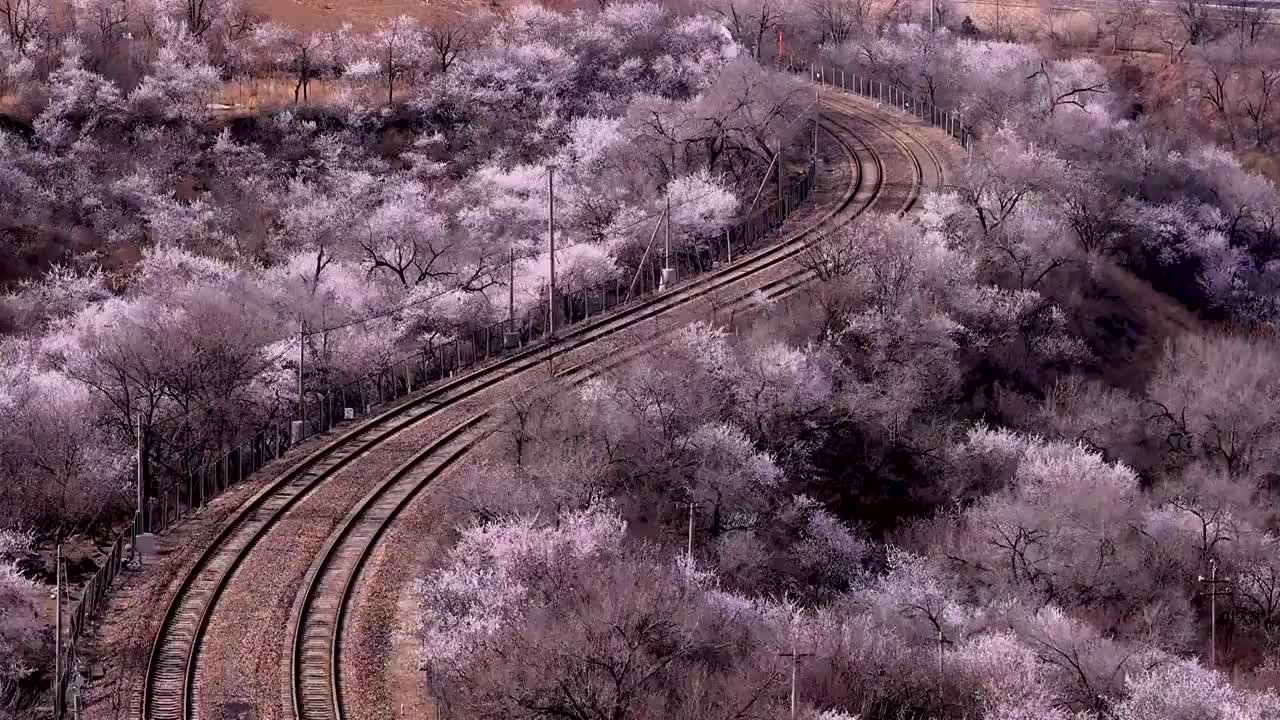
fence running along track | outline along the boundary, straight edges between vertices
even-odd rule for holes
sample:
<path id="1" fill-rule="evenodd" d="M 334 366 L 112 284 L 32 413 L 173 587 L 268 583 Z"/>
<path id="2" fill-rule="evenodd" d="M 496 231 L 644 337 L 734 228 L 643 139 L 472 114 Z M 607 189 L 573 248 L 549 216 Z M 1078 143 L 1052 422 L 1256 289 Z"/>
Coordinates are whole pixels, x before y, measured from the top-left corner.
<path id="1" fill-rule="evenodd" d="M 485 432 L 475 428 L 480 418 L 474 418 L 446 433 L 442 440 L 405 462 L 351 511 L 310 568 L 290 622 L 293 642 L 290 658 L 290 675 L 293 716 L 299 720 L 338 720 L 346 716 L 341 679 L 343 633 L 351 593 L 378 540 L 397 515 L 443 468 L 463 454 Z M 804 250 L 809 239 L 833 222 L 840 222 L 875 205 L 882 198 L 900 214 L 917 204 L 924 176 L 918 160 L 904 142 L 874 120 L 862 119 L 892 143 L 911 166 L 912 179 L 901 199 L 885 195 L 884 164 L 880 152 L 858 138 L 846 124 L 827 117 L 822 123 L 848 154 L 855 173 L 850 189 L 835 210 L 815 225 L 764 254 L 753 274 L 782 265 Z M 806 279 L 800 270 L 733 299 L 728 307 L 750 306 L 758 300 L 761 292 L 778 294 L 774 288 L 795 288 Z M 920 144 L 932 157 L 941 183 L 942 165 L 928 147 Z M 473 436 L 463 444 L 454 437 L 469 430 Z M 609 365 L 619 364 L 628 358 L 611 358 Z M 856 153 L 851 146 L 855 141 L 860 147 Z M 580 366 L 565 375 L 576 374 Z M 842 134 L 852 140 L 840 140 Z"/>
<path id="2" fill-rule="evenodd" d="M 454 379 L 378 416 L 322 446 L 244 504 L 187 575 L 169 607 L 154 642 L 145 677 L 142 704 L 144 718 L 186 718 L 194 715 L 200 640 L 218 598 L 248 550 L 295 504 L 332 474 L 406 428 L 497 383 L 541 365 L 548 352 L 560 353 L 577 348 L 668 310 L 703 294 L 695 289 L 713 277 L 658 293 L 655 271 L 653 286 L 640 285 L 640 297 L 650 297 L 606 317 L 603 311 L 626 302 L 626 294 L 609 295 L 605 285 L 595 323 L 590 322 L 592 294 L 584 294 L 581 307 L 564 298 L 565 322 L 574 323 L 563 337 L 502 357 L 478 372 Z M 437 348 L 399 362 L 393 371 L 377 374 L 363 382 L 328 392 L 322 405 L 313 407 L 308 435 L 334 426 L 339 408 L 355 405 L 364 414 L 381 402 L 411 394 L 415 378 L 419 388 L 498 355 L 488 342 L 477 346 L 460 337 L 447 352 Z M 743 244 L 723 253 L 752 251 L 814 187 L 816 168 L 811 164 L 808 172 L 784 186 L 783 196 L 732 230 Z M 210 496 L 201 494 L 201 482 L 189 482 L 171 490 L 175 518 Z M 274 438 L 256 439 L 243 455 L 254 469 L 273 457 Z M 704 248 L 705 254 L 718 259 L 721 251 L 718 244 Z M 715 261 L 687 253 L 688 260 L 714 266 Z M 220 488 L 226 473 L 215 471 Z M 169 513 L 162 513 L 162 526 L 169 522 Z M 241 468 L 234 460 L 227 467 Z M 540 329 L 532 322 L 530 332 Z"/>
<path id="3" fill-rule="evenodd" d="M 293 716 L 296 720 L 336 719 L 344 716 L 340 666 L 344 629 L 352 593 L 379 539 L 402 512 L 431 482 L 495 429 L 495 413 L 490 409 L 458 424 L 397 468 L 350 511 L 337 531 L 333 533 L 304 578 L 304 588 L 290 617 L 292 648 L 290 656 L 290 686 Z M 640 354 L 646 349 L 641 344 L 608 359 L 607 364 L 584 363 L 556 371 L 550 390 L 579 384 Z"/>
<path id="4" fill-rule="evenodd" d="M 349 420 L 344 411 L 352 408 L 355 417 L 367 417 L 376 409 L 474 367 L 546 348 L 559 339 L 548 336 L 548 313 L 538 308 L 515 320 L 502 321 L 440 343 L 430 343 L 423 350 L 345 385 L 323 385 L 319 391 L 311 383 L 300 441 L 328 431 Z M 286 455 L 291 448 L 291 427 L 283 424 L 256 431 L 161 492 L 135 513 L 129 526 L 116 536 L 101 566 L 85 585 L 71 611 L 60 676 L 54 679 L 64 703 L 82 664 L 78 640 L 106 598 L 111 585 L 137 553 L 137 536 L 149 532 L 164 532 L 258 470 Z M 785 183 L 780 194 L 768 193 L 762 207 L 717 237 L 673 255 L 672 264 L 680 278 L 700 274 L 757 250 L 762 243 L 815 188 L 817 170 L 811 165 L 808 172 Z M 561 332 L 625 304 L 660 294 L 661 261 L 656 256 L 641 265 L 636 276 L 608 281 L 589 288 L 557 294 L 557 330 Z M 514 331 L 517 337 L 516 348 L 506 347 L 504 332 Z"/>
<path id="5" fill-rule="evenodd" d="M 356 510 L 334 540 L 334 547 L 322 554 L 322 558 L 343 557 L 350 561 L 348 572 L 340 575 L 341 582 L 331 584 L 341 587 L 338 597 L 320 602 L 310 597 L 313 593 L 310 589 L 303 599 L 303 607 L 331 609 L 331 614 L 321 623 L 333 631 L 326 640 L 321 632 L 321 644 L 309 652 L 305 641 L 310 637 L 303 631 L 308 625 L 300 622 L 296 636 L 299 640 L 295 645 L 295 656 L 308 662 L 298 664 L 293 678 L 300 683 L 305 679 L 298 697 L 317 693 L 324 694 L 326 684 L 328 693 L 334 701 L 338 701 L 337 664 L 339 655 L 337 642 L 342 610 L 354 577 L 381 529 L 394 515 L 394 511 L 386 513 L 385 522 L 375 522 L 357 529 L 351 526 L 364 514 Z M 593 335 L 589 337 L 574 337 L 573 347 L 577 347 L 693 300 L 716 290 L 732 285 L 747 276 L 778 265 L 792 258 L 804 248 L 806 239 L 819 229 L 813 228 L 780 246 L 744 261 L 738 266 L 719 271 L 710 277 L 674 290 L 643 306 L 628 309 L 618 315 L 598 320 L 593 327 L 580 330 L 574 335 Z M 192 684 L 196 664 L 192 662 L 192 655 L 188 653 L 186 667 L 180 679 L 183 686 L 176 695 L 170 694 L 161 698 L 153 671 L 164 670 L 159 666 L 168 661 L 171 665 L 174 658 L 164 658 L 162 652 L 153 652 L 152 660 L 155 665 L 148 671 L 148 685 L 144 698 L 147 717 L 187 717 L 194 708 L 189 705 L 194 696 Z M 472 394 L 499 381 L 492 378 L 479 383 L 480 387 L 468 389 L 464 387 L 477 375 L 491 375 L 497 369 L 511 364 L 522 356 L 531 355 L 539 356 L 530 362 L 501 375 L 501 380 L 540 364 L 542 352 L 530 351 L 503 361 L 494 367 L 450 384 L 440 390 L 429 393 L 427 397 L 435 401 L 434 408 Z M 421 410 L 421 401 L 412 401 L 405 406 L 385 414 L 370 424 L 375 432 L 388 422 L 392 423 L 392 429 L 380 431 L 383 440 L 432 412 Z M 298 471 L 332 458 L 343 465 L 360 453 L 367 452 L 375 443 L 363 443 L 360 447 L 344 451 L 336 446 L 343 445 L 343 438 L 339 438 L 318 453 L 318 457 L 309 458 L 287 474 L 285 479 L 308 473 Z M 384 500 L 393 508 L 403 506 L 416 492 L 415 488 L 421 488 L 441 467 L 435 467 L 414 481 L 410 491 L 391 500 L 391 493 L 379 493 L 366 499 L 363 507 L 385 507 Z M 849 191 L 836 211 L 823 220 L 829 224 L 833 217 L 840 215 L 853 203 L 865 174 L 859 170 L 854 188 Z M 883 186 L 883 169 L 877 169 L 874 188 L 853 213 L 859 212 L 877 199 Z M 920 174 L 917 168 L 913 173 L 913 178 L 903 210 L 910 206 L 918 195 Z M 328 587 L 326 582 L 317 582 L 323 570 L 322 566 L 317 566 L 308 583 L 309 588 Z M 275 518 L 300 498 L 300 494 L 287 493 Z M 358 550 L 352 555 L 350 551 L 337 549 L 343 537 L 354 540 Z M 159 699 L 165 700 L 169 709 L 178 710 L 176 715 L 152 713 L 152 708 L 159 709 Z M 166 619 L 166 630 L 183 620 L 181 612 L 170 612 Z M 194 647 L 206 617 L 201 617 L 199 625 L 189 630 L 192 644 L 187 647 Z M 855 139 L 872 158 L 877 168 L 883 167 L 878 153 Z M 332 714 L 313 715 L 317 717 L 340 717 L 340 705 L 334 704 Z M 328 670 L 322 667 L 316 673 L 310 663 L 317 661 L 328 666 Z M 847 141 L 841 141 L 849 155 L 856 159 L 857 155 L 851 151 Z M 156 649 L 160 651 L 164 633 L 157 636 Z M 237 526 L 247 513 L 242 513 L 228 530 Z M 413 471 L 413 466 L 403 469 L 402 477 L 408 476 Z M 311 717 L 303 707 L 297 717 Z M 237 553 L 230 562 L 237 565 L 241 556 Z M 175 598 L 171 611 L 178 607 L 180 598 Z M 254 499 L 260 498 L 272 490 L 269 488 Z M 320 478 L 314 477 L 308 485 L 314 485 Z M 390 488 L 395 482 L 384 483 L 383 488 Z M 636 311 L 645 310 L 642 317 L 627 317 L 641 314 Z M 846 129 L 837 126 L 836 131 L 848 133 Z M 460 436 L 451 433 L 445 437 L 453 439 Z M 206 555 L 222 542 L 215 542 Z M 449 393 L 455 394 L 450 398 L 439 397 Z M 207 563 L 203 557 L 197 568 Z M 212 606 L 211 602 L 205 606 L 205 612 Z M 330 467 L 327 472 L 331 473 L 336 468 Z M 451 461 L 455 454 L 449 456 L 447 461 Z M 330 561 L 321 560 L 323 566 Z M 562 353 L 567 347 L 557 349 Z M 910 159 L 910 152 L 903 153 Z M 397 415 L 408 415 L 397 419 Z M 308 684 L 312 689 L 307 693 Z M 465 444 L 457 453 L 465 449 Z"/>
<path id="6" fill-rule="evenodd" d="M 395 519 L 396 513 L 423 489 L 441 468 L 457 455 L 441 455 L 446 445 L 434 445 L 402 465 L 352 511 L 308 572 L 294 627 L 290 674 L 294 717 L 298 720 L 336 720 L 344 716 L 340 677 L 342 627 L 354 583 L 382 531 Z M 625 317 L 613 331 L 625 329 L 656 315 L 733 284 L 746 277 L 775 266 L 792 256 L 779 250 L 801 241 L 797 238 L 691 284 L 673 290 L 667 295 L 673 302 L 634 318 Z M 827 220 L 853 202 L 861 171 L 854 185 Z M 474 427 L 471 420 L 446 433 L 446 438 Z M 845 152 L 856 162 L 857 157 L 844 141 L 840 141 Z M 612 358 L 610 364 L 618 364 L 624 358 Z M 479 437 L 470 438 L 468 445 Z"/>
<path id="7" fill-rule="evenodd" d="M 261 431 L 204 466 L 160 496 L 118 536 L 103 565 L 85 587 L 80 601 L 72 611 L 64 674 L 58 680 L 64 692 L 77 669 L 77 640 L 126 562 L 126 553 L 135 551 L 137 535 L 144 530 L 163 531 L 251 473 L 284 454 L 289 447 L 287 429 L 282 427 Z M 364 417 L 377 407 L 466 369 L 503 355 L 500 330 L 510 329 L 514 323 L 503 322 L 424 351 L 350 384 L 325 390 L 310 406 L 303 437 L 330 430 L 341 422 L 340 409 L 350 407 Z M 288 470 L 284 479 L 308 478 L 313 485 L 393 433 L 370 437 L 368 432 L 388 423 L 397 431 L 417 421 L 430 411 L 424 404 L 452 401 L 441 397 L 454 390 L 470 395 L 479 390 L 464 388 L 478 373 L 432 391 L 426 397 L 373 418 L 365 429 L 338 438 Z M 782 223 L 789 211 L 813 190 L 815 174 L 812 170 L 786 187 L 783 199 L 769 205 L 725 233 L 723 247 L 715 238 L 676 258 L 676 265 L 690 274 L 741 258 L 760 247 L 760 240 Z M 558 297 L 563 324 L 581 323 L 623 304 L 627 298 L 617 282 Z M 492 372 L 547 349 L 537 338 L 545 329 L 545 315 L 531 312 L 518 325 L 523 351 L 499 361 L 483 372 Z M 149 664 L 143 699 L 144 718 L 164 695 L 155 684 L 157 666 L 175 661 L 173 655 L 161 658 L 161 630 Z M 165 628 L 192 622 L 191 614 L 179 612 L 178 600 L 192 591 L 199 581 L 194 570 L 166 615 Z M 639 297 L 657 295 L 660 269 L 656 260 L 640 271 Z M 644 319 L 742 279 L 735 276 L 688 297 L 658 304 L 663 308 L 646 314 Z M 224 540 L 251 518 L 242 511 L 219 538 Z M 270 487 L 251 500 L 243 510 L 263 510 Z M 800 248 L 780 249 L 773 265 L 795 255 Z M 183 686 L 177 716 L 185 717 L 189 695 Z M 290 505 L 301 495 L 296 486 L 288 497 L 276 498 L 277 504 Z M 656 303 L 652 301 L 632 306 L 624 315 Z M 607 323 L 599 323 L 574 332 L 579 335 Z M 209 550 L 196 568 L 210 564 Z M 289 483 L 281 481 L 271 487 L 280 489 Z M 191 666 L 183 670 L 184 678 L 195 668 Z M 668 291 L 660 299 L 669 300 L 674 296 Z M 724 269 L 711 279 L 726 277 Z M 164 704 L 173 707 L 171 696 Z"/>
<path id="8" fill-rule="evenodd" d="M 793 56 L 785 56 L 779 60 L 779 66 L 793 73 L 802 75 L 807 72 L 810 80 L 819 85 L 844 92 L 862 96 L 928 123 L 944 131 L 966 149 L 970 149 L 976 137 L 973 128 L 964 122 L 962 114 L 956 109 L 947 110 L 924 98 L 919 97 L 900 85 L 858 74 L 841 65 L 803 60 Z"/>

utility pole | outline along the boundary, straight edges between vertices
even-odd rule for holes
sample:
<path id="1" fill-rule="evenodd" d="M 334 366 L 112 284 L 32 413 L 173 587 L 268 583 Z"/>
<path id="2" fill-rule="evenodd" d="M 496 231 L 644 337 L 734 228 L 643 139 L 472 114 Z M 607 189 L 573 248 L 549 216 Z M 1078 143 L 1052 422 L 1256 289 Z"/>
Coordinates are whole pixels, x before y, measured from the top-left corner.
<path id="1" fill-rule="evenodd" d="M 143 420 L 143 414 L 139 413 L 136 420 L 137 448 L 137 476 L 136 480 L 137 490 L 137 510 L 140 520 L 139 533 L 148 533 L 150 524 L 147 509 L 147 445 L 146 430 Z"/>
<path id="2" fill-rule="evenodd" d="M 687 541 L 687 556 L 692 562 L 693 554 L 694 515 L 695 503 L 691 500 L 689 504 L 688 532 Z"/>
<path id="3" fill-rule="evenodd" d="M 670 201 L 670 188 L 666 192 L 665 207 L 666 222 L 665 229 L 664 254 L 664 269 L 671 270 L 670 262 L 671 248 L 671 224 Z"/>
<path id="4" fill-rule="evenodd" d="M 934 5 L 934 0 L 930 0 L 930 29 L 931 33 L 936 31 L 935 26 L 935 21 L 936 13 Z"/>
<path id="5" fill-rule="evenodd" d="M 664 212 L 666 219 L 664 250 L 664 265 L 660 277 L 659 289 L 664 290 L 670 287 L 674 282 L 674 269 L 671 265 L 671 185 L 676 177 L 676 149 L 674 143 L 671 147 L 671 156 L 670 177 L 666 192 L 666 206 Z"/>
<path id="6" fill-rule="evenodd" d="M 797 680 L 799 659 L 802 657 L 807 657 L 812 655 L 812 653 L 800 653 L 796 652 L 793 645 L 793 651 L 789 653 L 779 653 L 779 656 L 791 658 L 790 700 L 790 720 L 795 720 L 797 713 Z"/>
<path id="7" fill-rule="evenodd" d="M 937 628 L 938 648 L 938 653 L 939 671 L 940 677 L 945 675 L 944 666 L 944 650 L 946 641 L 940 624 Z"/>
<path id="8" fill-rule="evenodd" d="M 660 278 L 660 291 L 669 288 L 674 279 L 674 271 L 670 264 L 671 252 L 671 223 L 670 200 L 670 186 L 668 186 L 666 196 L 666 207 L 664 213 L 666 220 L 665 229 L 663 269 Z"/>
<path id="9" fill-rule="evenodd" d="M 1216 669 L 1216 598 L 1220 595 L 1231 595 L 1230 587 L 1224 590 L 1219 590 L 1218 585 L 1229 585 L 1231 581 L 1225 578 L 1220 579 L 1217 574 L 1218 564 L 1216 558 L 1209 558 L 1210 577 L 1198 576 L 1197 580 L 1201 583 L 1209 586 L 1208 590 L 1203 593 L 1209 596 L 1211 605 L 1211 626 L 1210 665 L 1211 669 Z"/>
<path id="10" fill-rule="evenodd" d="M 515 258 L 514 246 L 510 251 L 509 278 L 508 309 L 509 313 L 508 320 L 508 324 L 503 335 L 503 346 L 507 349 L 511 349 L 519 346 L 519 335 L 516 329 L 514 315 L 514 280 Z"/>
<path id="11" fill-rule="evenodd" d="M 303 429 L 298 440 L 302 439 L 301 435 L 305 432 L 306 419 L 305 404 L 304 364 L 305 360 L 305 347 L 306 331 L 305 320 L 302 320 L 299 338 L 298 388 L 298 418 L 302 423 Z"/>
<path id="12" fill-rule="evenodd" d="M 784 205 L 783 174 L 783 167 L 782 144 L 780 138 L 777 141 L 777 164 L 776 173 L 778 204 L 778 216 L 780 217 L 785 210 Z"/>
<path id="13" fill-rule="evenodd" d="M 554 334 L 555 330 L 555 249 L 554 234 L 555 211 L 554 196 L 554 166 L 548 166 L 548 199 L 549 217 L 548 221 L 550 264 L 549 299 L 549 311 L 548 330 L 549 334 Z"/>
<path id="14" fill-rule="evenodd" d="M 54 714 L 55 720 L 60 720 L 62 716 L 63 699 L 62 668 L 63 661 L 62 654 L 62 613 L 63 581 L 61 547 L 61 543 L 57 544 L 55 563 L 56 589 L 55 634 L 54 702 Z"/>

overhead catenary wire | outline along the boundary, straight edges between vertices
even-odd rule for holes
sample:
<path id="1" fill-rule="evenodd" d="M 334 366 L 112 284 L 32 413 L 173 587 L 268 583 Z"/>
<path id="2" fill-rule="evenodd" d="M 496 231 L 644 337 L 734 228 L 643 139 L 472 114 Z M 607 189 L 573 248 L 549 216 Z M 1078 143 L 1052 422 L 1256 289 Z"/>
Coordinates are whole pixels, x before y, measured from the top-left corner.
<path id="1" fill-rule="evenodd" d="M 434 292 L 429 295 L 359 318 L 305 332 L 302 337 L 309 337 L 348 328 L 388 317 L 438 300 L 458 290 L 455 286 Z M 663 217 L 667 211 L 663 210 L 646 214 L 626 224 L 600 234 L 565 243 L 557 243 L 557 250 L 563 250 L 585 244 L 593 244 L 603 240 L 620 236 L 637 226 Z M 496 272 L 514 263 L 547 255 L 547 250 L 539 249 L 529 252 L 512 254 L 511 259 L 492 268 Z M 720 189 L 714 189 L 670 205 L 671 209 L 677 209 L 697 202 L 718 193 Z M 798 115 L 779 131 L 779 135 L 785 133 L 812 111 L 817 103 L 816 101 L 806 106 Z"/>
<path id="2" fill-rule="evenodd" d="M 300 345 L 296 342 L 300 333 L 294 332 L 287 336 L 283 336 L 268 344 L 273 345 L 288 340 L 296 341 L 282 347 L 279 351 L 274 353 L 263 361 L 253 373 L 255 375 L 272 366 L 285 357 L 297 352 Z M 175 413 L 153 421 L 148 425 L 148 429 L 152 431 L 166 427 L 176 421 L 189 419 L 199 414 L 199 410 L 206 409 L 202 407 L 195 409 L 190 409 L 179 413 Z M 135 415 L 132 410 L 131 416 Z"/>
<path id="3" fill-rule="evenodd" d="M 449 287 L 420 298 L 355 319 L 313 330 L 307 330 L 305 338 L 350 327 L 392 316 L 396 314 L 440 299 L 458 290 L 458 287 Z M 632 222 L 604 233 L 566 243 L 557 243 L 557 249 L 561 251 L 581 245 L 594 243 L 604 239 L 619 236 L 638 225 L 662 217 L 663 211 L 647 214 Z M 492 270 L 497 271 L 524 260 L 540 257 L 549 251 L 543 249 L 521 253 L 513 253 L 510 260 L 494 266 Z M 691 204 L 717 193 L 720 190 L 711 190 L 673 205 L 676 208 Z"/>
<path id="4" fill-rule="evenodd" d="M 307 338 L 341 330 L 389 317 L 435 301 L 457 291 L 459 287 L 448 287 L 419 298 L 371 314 L 332 325 L 323 325 L 318 329 L 310 329 L 304 324 L 302 330 L 288 332 L 263 345 L 268 346 L 286 343 L 261 364 L 263 368 L 272 366 L 288 355 L 299 353 Z M 663 218 L 672 210 L 696 203 L 721 191 L 716 188 L 681 201 L 667 204 L 669 208 L 646 214 L 625 224 L 603 233 L 556 245 L 561 250 L 620 236 L 640 225 Z M 495 272 L 505 268 L 513 271 L 515 263 L 539 257 L 548 252 L 541 249 L 518 254 L 512 248 L 509 260 L 491 268 Z M 192 410 L 186 410 L 153 422 L 148 426 L 152 430 L 168 427 L 176 422 L 189 420 L 199 413 Z M 810 102 L 790 121 L 777 132 L 780 137 L 814 112 L 818 101 Z M 549 166 L 541 175 L 545 177 L 550 171 Z"/>

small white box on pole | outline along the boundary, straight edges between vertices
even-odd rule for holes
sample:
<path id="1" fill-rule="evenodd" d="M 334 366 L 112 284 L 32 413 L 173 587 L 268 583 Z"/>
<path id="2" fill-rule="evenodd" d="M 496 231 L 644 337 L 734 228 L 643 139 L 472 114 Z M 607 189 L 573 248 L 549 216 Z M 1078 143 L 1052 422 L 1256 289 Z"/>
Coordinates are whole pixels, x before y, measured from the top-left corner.
<path id="1" fill-rule="evenodd" d="M 290 432 L 290 439 L 291 445 L 297 445 L 303 440 L 303 422 L 300 420 L 291 421 Z"/>

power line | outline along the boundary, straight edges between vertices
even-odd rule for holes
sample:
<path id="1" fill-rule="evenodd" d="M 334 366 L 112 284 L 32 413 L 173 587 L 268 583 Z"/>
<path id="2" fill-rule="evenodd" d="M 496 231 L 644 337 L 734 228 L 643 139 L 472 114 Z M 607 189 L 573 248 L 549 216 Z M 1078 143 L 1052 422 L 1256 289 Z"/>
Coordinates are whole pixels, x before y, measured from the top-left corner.
<path id="1" fill-rule="evenodd" d="M 347 321 L 340 324 L 306 332 L 305 337 L 342 329 L 390 316 L 439 299 L 459 289 L 458 287 L 450 287 L 431 294 L 431 295 L 380 311 L 359 319 Z M 647 214 L 628 224 L 599 235 L 580 239 L 569 243 L 559 245 L 557 249 L 561 250 L 618 236 L 636 226 L 648 221 L 661 217 L 663 212 Z M 514 256 L 514 262 L 540 257 L 549 251 L 539 249 Z M 685 200 L 674 207 L 680 207 L 694 203 L 721 191 L 715 189 Z M 512 259 L 492 267 L 495 272 L 512 264 Z"/>
<path id="2" fill-rule="evenodd" d="M 301 343 L 308 337 L 354 326 L 390 316 L 439 299 L 461 288 L 447 288 L 422 298 L 357 319 L 315 330 L 287 334 L 265 343 L 264 347 L 294 339 Z M 647 214 L 633 221 L 602 234 L 583 238 L 561 246 L 561 250 L 618 236 L 639 225 L 667 215 L 672 207 L 678 208 L 695 203 L 722 191 L 716 188 L 687 199 L 671 206 L 668 199 L 667 209 L 660 212 Z M 187 410 L 152 422 L 148 430 L 152 431 L 169 426 L 175 422 L 188 420 L 196 415 L 195 411 Z M 778 136 L 787 133 L 797 123 L 809 116 L 819 102 L 815 100 L 803 109 L 779 131 Z M 542 256 L 546 251 L 540 250 L 518 256 L 513 252 L 507 262 L 494 266 L 494 271 L 511 266 L 516 262 Z M 297 345 L 290 343 L 264 362 L 262 367 L 268 367 L 297 349 Z M 544 172 L 544 176 L 552 171 L 549 166 Z M 669 199 L 670 188 L 668 183 L 667 194 Z"/>
<path id="3" fill-rule="evenodd" d="M 421 298 L 356 319 L 304 333 L 302 337 L 309 337 L 362 324 L 387 317 L 437 300 L 459 289 L 454 286 Z M 598 235 L 587 237 L 565 244 L 559 245 L 557 249 L 563 250 L 585 244 L 590 244 L 621 235 L 634 227 L 661 217 L 665 214 L 666 210 L 645 215 L 627 224 Z M 547 253 L 544 249 L 514 256 L 513 260 L 493 266 L 493 272 L 509 267 L 512 263 L 539 257 Z M 814 101 L 804 108 L 798 115 L 779 131 L 779 135 L 786 133 L 798 122 L 808 116 L 818 103 Z M 713 189 L 692 198 L 687 199 L 672 206 L 678 208 L 692 204 L 718 193 L 720 189 Z"/>

